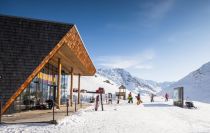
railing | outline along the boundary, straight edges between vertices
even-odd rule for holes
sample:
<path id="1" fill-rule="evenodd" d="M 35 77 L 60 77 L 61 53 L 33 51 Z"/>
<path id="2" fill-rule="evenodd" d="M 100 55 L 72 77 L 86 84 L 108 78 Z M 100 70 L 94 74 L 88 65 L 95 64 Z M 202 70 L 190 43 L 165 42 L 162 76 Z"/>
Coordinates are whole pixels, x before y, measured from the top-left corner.
<path id="1" fill-rule="evenodd" d="M 116 92 L 116 96 L 123 96 L 127 93 L 124 92 Z"/>

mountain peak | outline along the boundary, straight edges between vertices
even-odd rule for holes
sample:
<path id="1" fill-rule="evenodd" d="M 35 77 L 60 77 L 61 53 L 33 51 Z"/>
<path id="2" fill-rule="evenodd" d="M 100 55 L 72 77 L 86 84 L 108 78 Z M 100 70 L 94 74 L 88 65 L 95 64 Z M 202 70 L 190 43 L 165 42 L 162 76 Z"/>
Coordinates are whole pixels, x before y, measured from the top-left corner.
<path id="1" fill-rule="evenodd" d="M 107 78 L 113 81 L 120 86 L 120 85 L 124 85 L 127 89 L 135 93 L 148 93 L 146 94 L 152 93 L 156 93 L 160 91 L 161 89 L 161 88 L 157 82 L 153 81 L 149 81 L 134 77 L 129 72 L 124 69 L 120 68 L 101 68 L 97 70 L 97 74 L 98 74 Z"/>
<path id="2" fill-rule="evenodd" d="M 179 87 L 182 86 L 184 87 L 184 92 L 185 98 L 188 97 L 192 100 L 195 100 L 205 102 L 210 102 L 210 98 L 209 100 L 210 95 L 209 91 L 210 85 L 209 83 L 210 79 L 210 62 L 207 63 L 203 65 L 198 69 L 192 72 L 183 78 L 176 82 L 171 85 L 165 89 L 164 88 L 163 92 L 167 92 L 173 95 L 173 88 Z"/>

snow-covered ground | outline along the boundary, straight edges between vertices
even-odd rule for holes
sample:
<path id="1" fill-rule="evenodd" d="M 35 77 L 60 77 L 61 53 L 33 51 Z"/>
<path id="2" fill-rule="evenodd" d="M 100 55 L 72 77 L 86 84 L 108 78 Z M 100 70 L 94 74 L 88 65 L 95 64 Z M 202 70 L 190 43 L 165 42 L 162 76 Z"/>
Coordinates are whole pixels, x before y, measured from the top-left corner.
<path id="1" fill-rule="evenodd" d="M 144 103 L 139 106 L 135 104 L 128 104 L 122 101 L 119 105 L 115 104 L 111 105 L 104 105 L 105 111 L 101 111 L 95 112 L 92 107 L 87 108 L 89 109 L 82 110 L 72 116 L 66 117 L 64 120 L 60 121 L 58 125 L 40 124 L 30 124 L 8 125 L 0 125 L 0 133 L 30 133 L 28 132 L 37 133 L 74 133 L 129 133 L 167 133 L 210 133 L 210 104 L 195 102 L 195 104 L 199 109 L 188 109 L 172 106 L 172 101 L 168 102 L 164 102 L 164 99 L 158 98 L 156 96 L 156 103 L 150 103 L 148 98 L 144 98 Z"/>

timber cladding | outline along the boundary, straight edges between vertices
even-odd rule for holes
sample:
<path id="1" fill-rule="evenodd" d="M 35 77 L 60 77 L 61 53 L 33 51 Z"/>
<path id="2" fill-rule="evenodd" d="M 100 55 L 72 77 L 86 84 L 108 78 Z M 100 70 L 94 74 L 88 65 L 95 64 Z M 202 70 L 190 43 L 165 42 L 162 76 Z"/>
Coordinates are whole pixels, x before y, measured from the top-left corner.
<path id="1" fill-rule="evenodd" d="M 83 67 L 84 65 L 86 72 L 87 70 L 86 75 L 94 75 L 96 71 L 95 67 L 94 67 L 92 62 L 85 48 L 83 43 L 75 26 L 70 30 L 69 34 L 67 34 L 66 40 L 65 40 L 67 44 L 70 48 L 72 52 L 73 53 L 74 53 L 77 58 L 82 65 Z M 67 43 L 70 42 L 72 43 Z M 72 40 L 74 41 L 71 41 Z"/>
<path id="2" fill-rule="evenodd" d="M 83 70 L 86 75 L 93 75 L 95 72 L 95 68 L 85 48 L 84 47 L 78 32 L 75 26 L 71 24 L 53 22 L 37 20 L 14 17 L 0 15 L 0 77 L 1 75 L 0 84 L 0 98 L 3 99 L 3 105 L 5 112 L 13 102 L 44 66 L 53 56 L 59 49 L 62 45 L 67 44 L 72 52 L 78 58 L 74 60 L 77 60 L 83 66 Z"/>

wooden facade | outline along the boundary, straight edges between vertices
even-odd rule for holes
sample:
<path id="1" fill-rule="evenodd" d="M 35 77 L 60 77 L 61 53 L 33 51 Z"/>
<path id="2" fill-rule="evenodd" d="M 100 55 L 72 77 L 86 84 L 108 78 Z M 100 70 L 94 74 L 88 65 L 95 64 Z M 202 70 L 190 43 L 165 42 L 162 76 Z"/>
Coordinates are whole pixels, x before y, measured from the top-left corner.
<path id="1" fill-rule="evenodd" d="M 2 78 L 0 81 L 0 96 L 6 101 L 3 107 L 3 114 L 10 107 L 15 100 L 38 74 L 43 68 L 47 63 L 53 64 L 54 66 L 58 66 L 59 72 L 59 76 L 62 70 L 72 75 L 74 74 L 84 76 L 91 76 L 95 74 L 96 70 L 88 54 L 83 42 L 75 25 L 61 23 L 30 19 L 0 15 L 0 75 Z M 70 93 L 70 100 L 72 103 L 72 97 Z M 60 85 L 58 80 L 58 90 Z M 57 90 L 57 94 L 60 95 L 58 91 Z M 72 87 L 69 89 L 72 90 Z M 59 103 L 59 99 L 57 102 Z"/>

